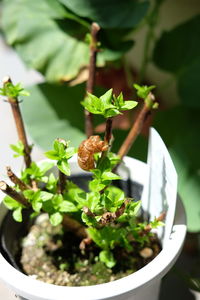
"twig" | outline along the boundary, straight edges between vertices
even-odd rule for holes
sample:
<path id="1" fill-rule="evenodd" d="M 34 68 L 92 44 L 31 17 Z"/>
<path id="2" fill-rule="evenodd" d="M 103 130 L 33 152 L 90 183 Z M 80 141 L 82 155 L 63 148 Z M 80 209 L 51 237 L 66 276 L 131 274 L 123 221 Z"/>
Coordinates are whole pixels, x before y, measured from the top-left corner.
<path id="1" fill-rule="evenodd" d="M 8 97 L 8 102 L 10 103 L 14 118 L 17 130 L 19 140 L 23 143 L 24 147 L 24 158 L 25 164 L 27 168 L 30 167 L 31 163 L 31 157 L 30 155 L 31 149 L 28 143 L 25 130 L 24 124 L 21 113 L 19 105 L 19 102 L 17 98 L 12 98 Z M 9 77 L 5 77 L 3 80 L 3 84 L 5 85 L 8 83 L 12 83 L 11 79 Z"/>
<path id="2" fill-rule="evenodd" d="M 133 125 L 129 133 L 118 152 L 118 154 L 120 157 L 121 160 L 129 151 L 132 145 L 135 141 L 138 136 L 141 132 L 145 121 L 150 114 L 152 107 L 150 104 L 149 106 L 145 100 L 143 107 L 139 113 L 136 120 Z M 148 96 L 152 103 L 155 101 L 154 95 L 151 93 L 150 92 Z M 116 171 L 116 166 L 115 169 Z"/>
<path id="3" fill-rule="evenodd" d="M 86 88 L 87 92 L 92 93 L 93 93 L 95 81 L 96 61 L 97 54 L 98 50 L 97 45 L 98 41 L 97 36 L 100 29 L 100 27 L 97 23 L 93 22 L 91 26 L 91 33 L 90 52 L 89 71 L 88 79 L 87 81 Z M 93 135 L 93 125 L 92 114 L 86 110 L 85 111 L 85 130 L 87 137 L 91 137 L 89 136 Z"/>
<path id="4" fill-rule="evenodd" d="M 9 178 L 14 184 L 19 186 L 19 187 L 21 191 L 27 190 L 32 188 L 25 183 L 19 178 L 15 175 L 9 166 L 7 168 L 6 166 L 7 172 L 7 174 Z"/>
<path id="5" fill-rule="evenodd" d="M 112 135 L 112 126 L 113 118 L 107 118 L 106 123 L 106 127 L 105 132 L 104 141 L 110 146 Z"/>
<path id="6" fill-rule="evenodd" d="M 17 201 L 18 202 L 26 207 L 29 207 L 30 206 L 28 202 L 27 201 L 24 196 L 16 191 L 5 182 L 4 181 L 0 181 L 0 190 L 10 197 Z"/>
<path id="7" fill-rule="evenodd" d="M 63 194 L 63 193 L 65 189 L 66 184 L 67 176 L 59 170 L 59 174 L 57 175 L 59 175 L 58 186 L 57 192 L 61 194 Z"/>
<path id="8" fill-rule="evenodd" d="M 74 219 L 73 219 L 66 215 L 65 214 L 63 220 L 62 224 L 70 231 L 71 231 L 76 234 L 76 236 L 80 237 L 81 238 L 87 238 L 88 236 L 86 229 L 84 226 Z"/>

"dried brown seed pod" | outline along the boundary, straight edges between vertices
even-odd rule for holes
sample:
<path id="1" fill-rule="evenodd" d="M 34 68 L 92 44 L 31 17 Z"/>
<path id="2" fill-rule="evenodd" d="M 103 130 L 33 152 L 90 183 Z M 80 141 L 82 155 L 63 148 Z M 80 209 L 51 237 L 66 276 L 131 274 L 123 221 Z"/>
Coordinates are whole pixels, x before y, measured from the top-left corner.
<path id="1" fill-rule="evenodd" d="M 83 141 L 80 145 L 78 149 L 78 163 L 80 167 L 84 170 L 88 171 L 94 168 L 95 167 L 94 156 L 95 153 L 106 151 L 108 150 L 108 145 L 105 141 L 101 141 L 100 136 L 96 135 L 98 136 L 91 136 L 87 139 Z"/>

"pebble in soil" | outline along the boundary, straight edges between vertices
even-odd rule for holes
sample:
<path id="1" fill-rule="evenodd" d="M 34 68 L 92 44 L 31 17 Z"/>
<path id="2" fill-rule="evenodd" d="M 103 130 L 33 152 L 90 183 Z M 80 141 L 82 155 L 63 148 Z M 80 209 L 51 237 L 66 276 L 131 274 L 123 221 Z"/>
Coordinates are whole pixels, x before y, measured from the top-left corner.
<path id="1" fill-rule="evenodd" d="M 54 227 L 49 223 L 47 215 L 43 214 L 37 218 L 34 224 L 31 228 L 27 236 L 23 239 L 22 246 L 21 264 L 25 273 L 34 278 L 52 284 L 64 286 L 82 286 L 99 284 L 112 281 L 121 278 L 130 274 L 141 268 L 154 258 L 160 251 L 160 247 L 156 238 L 152 238 L 152 241 L 150 247 L 144 247 L 144 249 L 137 249 L 138 245 L 135 245 L 135 249 L 132 253 L 128 253 L 121 248 L 116 249 L 114 255 L 118 262 L 116 266 L 111 269 L 107 268 L 104 264 L 98 261 L 99 249 L 94 244 L 90 245 L 84 253 L 79 249 L 80 240 L 70 232 L 65 232 L 61 225 Z"/>

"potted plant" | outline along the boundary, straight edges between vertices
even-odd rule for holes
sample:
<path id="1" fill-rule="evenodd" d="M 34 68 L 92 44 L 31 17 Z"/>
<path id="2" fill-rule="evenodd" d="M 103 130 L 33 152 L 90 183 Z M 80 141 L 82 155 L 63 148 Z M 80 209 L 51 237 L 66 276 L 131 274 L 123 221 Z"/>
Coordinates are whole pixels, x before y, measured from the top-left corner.
<path id="1" fill-rule="evenodd" d="M 149 297 L 157 299 L 161 279 L 175 261 L 181 249 L 185 234 L 185 223 L 183 210 L 179 201 L 177 209 L 178 213 L 175 219 L 172 233 L 162 249 L 161 242 L 153 229 L 162 226 L 167 210 L 148 222 L 138 212 L 142 203 L 118 187 L 128 187 L 134 180 L 138 181 L 130 171 L 129 184 L 119 176 L 121 161 L 130 170 L 135 167 L 141 178 L 145 179 L 147 170 L 146 165 L 125 156 L 142 129 L 144 123 L 151 111 L 158 106 L 152 91 L 155 87 L 134 85 L 140 98 L 144 100 L 144 104 L 128 135 L 117 154 L 111 153 L 112 139 L 112 126 L 113 118 L 125 111 L 135 107 L 138 103 L 132 100 L 124 101 L 122 93 L 114 96 L 112 88 L 98 98 L 93 93 L 97 48 L 97 35 L 99 28 L 97 24 L 93 24 L 91 33 L 89 78 L 87 84 L 87 94 L 82 104 L 85 109 L 87 138 L 80 145 L 78 149 L 72 148 L 69 142 L 59 138 L 54 141 L 53 149 L 45 153 L 48 159 L 37 164 L 31 160 L 31 148 L 27 140 L 19 105 L 19 96 L 28 94 L 19 84 L 14 85 L 9 77 L 4 79 L 1 94 L 6 97 L 12 108 L 19 137 L 19 143 L 11 146 L 18 156 L 23 155 L 26 168 L 20 174 L 13 174 L 12 168 L 7 167 L 7 175 L 14 184 L 14 188 L 4 181 L 0 181 L 0 188 L 6 195 L 1 206 L 1 229 L 2 253 L 0 257 L 1 265 L 1 278 L 21 296 L 27 299 L 43 299 L 49 300 L 70 299 L 128 299 L 134 295 L 134 299 L 145 299 Z M 102 115 L 106 120 L 106 126 L 104 138 L 93 134 L 92 114 Z M 21 255 L 20 259 L 12 256 L 18 254 L 16 250 L 19 245 L 18 235 L 21 228 L 26 231 L 26 236 L 23 240 L 20 251 Z M 5 206 L 13 211 L 13 218 L 18 222 L 22 222 L 22 226 L 18 227 L 14 225 L 10 219 L 10 215 L 4 218 L 7 213 Z M 5 260 L 5 255 L 16 267 L 15 269 Z M 22 268 L 26 275 L 16 268 Z M 117 186 L 111 183 L 117 181 Z M 23 210 L 28 211 L 23 216 Z M 145 180 L 139 183 L 144 184 Z"/>

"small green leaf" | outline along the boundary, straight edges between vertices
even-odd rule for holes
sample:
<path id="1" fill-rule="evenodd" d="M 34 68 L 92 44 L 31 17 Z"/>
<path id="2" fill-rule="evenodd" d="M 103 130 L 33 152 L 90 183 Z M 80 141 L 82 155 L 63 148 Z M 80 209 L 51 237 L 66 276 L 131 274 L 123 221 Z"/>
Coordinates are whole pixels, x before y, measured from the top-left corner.
<path id="1" fill-rule="evenodd" d="M 22 222 L 22 207 L 20 207 L 16 208 L 13 212 L 13 216 L 14 220 L 18 222 Z"/>
<path id="2" fill-rule="evenodd" d="M 22 205 L 12 198 L 8 196 L 5 196 L 3 200 L 3 202 L 8 209 L 15 209 L 21 207 Z"/>
<path id="3" fill-rule="evenodd" d="M 96 191 L 98 192 L 102 190 L 106 185 L 101 183 L 101 181 L 97 179 L 95 179 L 89 182 L 89 189 L 94 192 Z"/>
<path id="4" fill-rule="evenodd" d="M 112 97 L 113 89 L 111 89 L 109 90 L 104 94 L 100 97 L 101 101 L 102 102 L 104 107 L 107 108 L 107 107 L 109 108 L 111 103 L 112 106 Z"/>
<path id="5" fill-rule="evenodd" d="M 40 211 L 42 207 L 42 202 L 41 201 L 37 199 L 33 199 L 33 201 L 31 203 L 32 207 L 35 212 L 40 212 Z"/>
<path id="6" fill-rule="evenodd" d="M 121 114 L 119 110 L 114 108 L 110 109 L 108 109 L 103 113 L 105 114 L 103 114 L 105 118 L 115 117 L 116 116 Z"/>
<path id="7" fill-rule="evenodd" d="M 104 180 L 117 180 L 122 178 L 118 175 L 110 171 L 105 171 L 104 173 L 103 171 L 102 178 Z"/>
<path id="8" fill-rule="evenodd" d="M 48 192 L 42 191 L 40 193 L 40 198 L 42 201 L 46 201 L 52 199 L 53 195 L 53 194 Z"/>
<path id="9" fill-rule="evenodd" d="M 59 209 L 61 213 L 62 212 L 67 212 L 65 213 L 70 212 L 74 212 L 78 211 L 78 209 L 72 202 L 64 200 L 60 205 Z"/>
<path id="10" fill-rule="evenodd" d="M 70 159 L 76 152 L 77 154 L 77 149 L 73 147 L 70 147 L 65 150 L 65 155 L 66 159 Z"/>
<path id="11" fill-rule="evenodd" d="M 130 110 L 135 107 L 137 106 L 138 102 L 134 101 L 125 101 L 124 103 L 120 108 L 120 110 Z"/>
<path id="12" fill-rule="evenodd" d="M 50 215 L 50 221 L 53 226 L 57 226 L 58 225 L 62 222 L 63 218 L 62 214 L 59 213 L 59 212 L 55 212 L 57 213 L 54 213 Z"/>
<path id="13" fill-rule="evenodd" d="M 146 99 L 150 92 L 150 91 L 154 89 L 155 87 L 154 85 L 150 86 L 141 86 L 137 84 L 132 85 L 134 86 L 134 87 L 137 91 L 138 98 L 139 97 L 143 99 Z"/>
<path id="14" fill-rule="evenodd" d="M 14 157 L 24 156 L 24 146 L 22 142 L 20 141 L 18 141 L 15 145 L 13 144 L 10 145 L 10 147 L 16 154 L 15 153 Z"/>
<path id="15" fill-rule="evenodd" d="M 102 250 L 99 255 L 100 261 L 106 264 L 107 267 L 110 268 L 114 267 L 116 264 L 116 262 L 113 255 L 111 251 L 107 250 Z"/>
<path id="16" fill-rule="evenodd" d="M 44 153 L 47 158 L 54 160 L 59 160 L 59 155 L 58 157 L 57 151 L 53 150 L 49 150 L 51 151 L 48 151 Z"/>
<path id="17" fill-rule="evenodd" d="M 69 176 L 70 174 L 70 167 L 68 162 L 67 159 L 63 159 L 63 160 L 58 161 L 57 165 L 60 171 L 64 173 L 65 175 Z"/>

